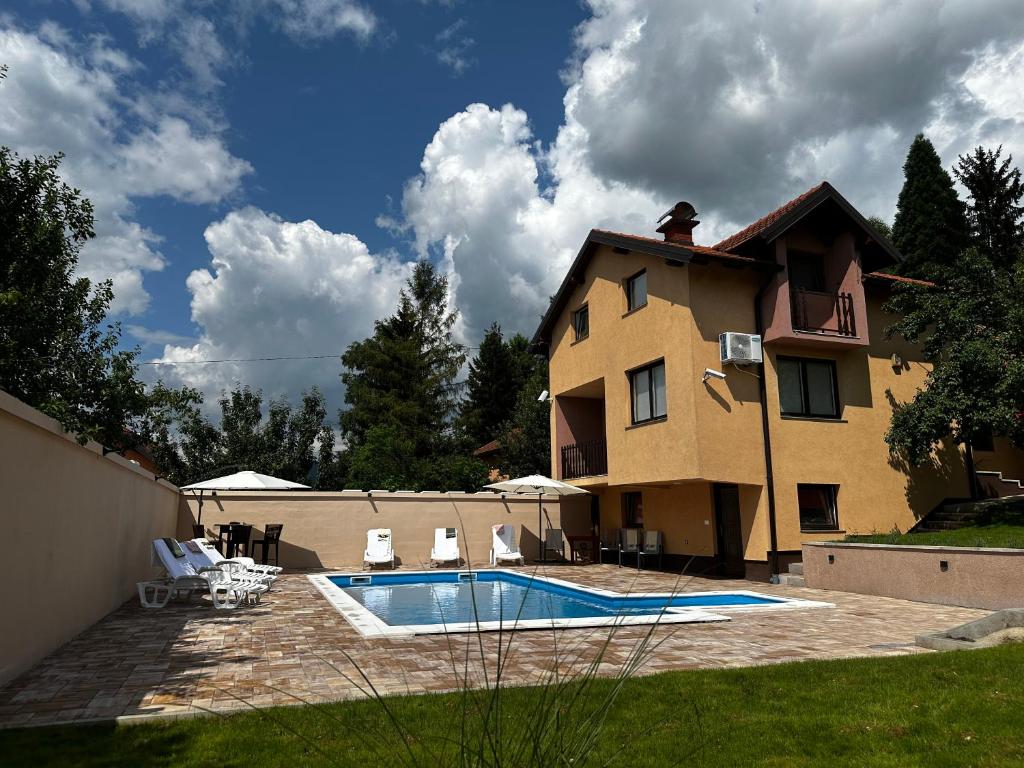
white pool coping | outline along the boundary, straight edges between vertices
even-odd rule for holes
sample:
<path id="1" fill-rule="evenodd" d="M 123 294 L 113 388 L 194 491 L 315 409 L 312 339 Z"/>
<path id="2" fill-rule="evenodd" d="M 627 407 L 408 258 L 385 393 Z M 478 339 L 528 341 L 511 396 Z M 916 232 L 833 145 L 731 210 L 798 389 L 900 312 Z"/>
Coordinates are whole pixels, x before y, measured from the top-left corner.
<path id="1" fill-rule="evenodd" d="M 730 621 L 730 616 L 697 608 L 667 608 L 657 613 L 608 617 L 595 617 L 467 622 L 414 625 L 389 625 L 331 581 L 331 577 L 347 577 L 373 575 L 365 572 L 335 572 L 306 576 L 325 598 L 362 636 L 367 638 L 404 637 L 425 634 L 447 634 L 486 631 L 550 629 L 717 622 Z M 739 606 L 714 606 L 714 610 L 735 613 L 834 607 L 831 603 L 765 594 L 748 590 L 730 590 L 678 593 L 656 592 L 619 593 L 546 576 L 532 575 L 510 569 L 492 568 L 485 572 L 513 574 L 536 581 L 567 587 L 604 597 L 665 598 L 682 595 L 743 595 L 771 600 L 770 604 Z M 436 570 L 402 570 L 400 575 L 437 574 Z M 474 573 L 478 571 L 454 570 L 450 573 Z"/>

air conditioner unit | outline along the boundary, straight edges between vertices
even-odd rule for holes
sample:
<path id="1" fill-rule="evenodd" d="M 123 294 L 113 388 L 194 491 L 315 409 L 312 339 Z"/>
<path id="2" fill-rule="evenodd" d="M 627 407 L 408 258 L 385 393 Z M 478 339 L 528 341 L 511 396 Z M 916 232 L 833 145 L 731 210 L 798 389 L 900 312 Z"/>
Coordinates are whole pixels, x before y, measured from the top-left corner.
<path id="1" fill-rule="evenodd" d="M 720 362 L 741 365 L 762 364 L 762 344 L 760 335 L 730 332 L 720 333 Z"/>

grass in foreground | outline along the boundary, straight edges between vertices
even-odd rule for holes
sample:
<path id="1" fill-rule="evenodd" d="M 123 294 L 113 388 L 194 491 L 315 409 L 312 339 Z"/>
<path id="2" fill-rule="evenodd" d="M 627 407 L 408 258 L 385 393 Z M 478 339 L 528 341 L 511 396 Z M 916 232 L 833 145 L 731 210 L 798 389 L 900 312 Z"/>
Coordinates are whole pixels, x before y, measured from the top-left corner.
<path id="1" fill-rule="evenodd" d="M 896 533 L 863 535 L 851 535 L 844 538 L 844 542 L 908 545 L 949 546 L 999 548 L 1024 548 L 1024 513 L 1020 512 L 996 512 L 988 523 L 955 530 L 907 534 Z"/>
<path id="2" fill-rule="evenodd" d="M 599 751 L 588 764 L 602 765 L 609 756 L 618 755 L 613 764 L 629 766 L 699 765 L 704 766 L 766 765 L 787 766 L 991 766 L 1024 764 L 1024 644 L 982 650 L 890 658 L 796 663 L 748 669 L 671 672 L 628 681 L 598 740 Z M 69 764 L 76 766 L 354 766 L 399 764 L 405 750 L 376 702 L 355 702 L 328 706 L 343 727 L 309 706 L 235 716 L 120 727 L 72 727 L 0 731 L 0 754 L 5 767 Z M 410 731 L 407 742 L 415 755 L 429 745 L 437 752 L 439 737 L 457 730 L 458 694 L 388 698 L 389 707 Z M 542 688 L 509 689 L 502 713 L 514 723 L 516 712 L 541 702 Z"/>

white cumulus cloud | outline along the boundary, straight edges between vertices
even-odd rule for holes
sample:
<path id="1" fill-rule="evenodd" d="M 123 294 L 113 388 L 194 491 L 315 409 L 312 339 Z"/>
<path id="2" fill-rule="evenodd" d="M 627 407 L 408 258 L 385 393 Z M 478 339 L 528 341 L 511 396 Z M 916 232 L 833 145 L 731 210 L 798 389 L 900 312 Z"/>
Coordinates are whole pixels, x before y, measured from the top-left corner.
<path id="1" fill-rule="evenodd" d="M 1024 19 L 1018 0 L 836 3 L 829 1 L 682 3 L 677 0 L 589 0 L 591 15 L 575 32 L 575 51 L 565 76 L 564 121 L 554 141 L 545 147 L 533 138 L 526 113 L 514 107 L 474 104 L 443 122 L 424 153 L 420 171 L 405 187 L 401 220 L 384 222 L 409 234 L 418 252 L 447 260 L 464 322 L 461 331 L 470 342 L 495 318 L 507 329 L 531 332 L 589 228 L 596 227 L 654 235 L 655 218 L 678 199 L 694 202 L 703 223 L 695 233 L 698 241 L 710 245 L 827 177 L 867 215 L 891 216 L 902 178 L 902 162 L 913 136 L 922 129 L 931 134 L 947 165 L 977 143 L 1002 144 L 1024 162 L 1024 121 L 1019 94 L 1024 91 Z"/>
<path id="2" fill-rule="evenodd" d="M 173 366 L 159 366 L 158 374 L 170 382 L 201 388 L 211 405 L 222 392 L 240 383 L 260 388 L 269 397 L 297 397 L 304 388 L 319 384 L 333 410 L 342 407 L 339 359 L 239 363 L 211 365 L 186 364 L 190 361 L 288 356 L 340 355 L 350 343 L 372 334 L 374 321 L 392 312 L 412 266 L 391 254 L 373 254 L 355 235 L 327 231 L 313 221 L 292 222 L 250 206 L 230 213 L 207 228 L 204 235 L 211 257 L 211 268 L 192 271 L 187 280 L 193 321 L 201 328 L 201 337 L 193 344 L 167 344 L 161 360 L 187 363 Z"/>
<path id="3" fill-rule="evenodd" d="M 231 154 L 219 134 L 199 132 L 188 120 L 156 110 L 134 93 L 130 76 L 135 65 L 128 56 L 97 41 L 77 45 L 54 27 L 35 33 L 10 27 L 0 30 L 0 60 L 9 66 L 8 78 L 0 85 L 0 142 L 24 155 L 66 153 L 60 173 L 72 184 L 80 188 L 95 206 L 97 238 L 87 243 L 81 254 L 80 273 L 95 280 L 114 279 L 115 310 L 138 314 L 146 309 L 149 298 L 143 284 L 144 273 L 163 269 L 159 235 L 133 221 L 135 199 L 163 195 L 188 203 L 216 203 L 236 191 L 252 166 Z"/>

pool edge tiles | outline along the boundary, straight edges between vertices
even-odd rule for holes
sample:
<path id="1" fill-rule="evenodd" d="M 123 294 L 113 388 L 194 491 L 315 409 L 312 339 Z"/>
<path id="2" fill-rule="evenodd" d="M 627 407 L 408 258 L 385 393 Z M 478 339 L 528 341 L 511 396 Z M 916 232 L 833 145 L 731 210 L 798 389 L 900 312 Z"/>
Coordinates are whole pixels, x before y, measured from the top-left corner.
<path id="1" fill-rule="evenodd" d="M 419 624 L 389 625 L 335 583 L 333 579 L 367 576 L 366 572 L 334 572 L 307 576 L 310 582 L 363 638 L 402 637 L 425 634 L 452 634 L 481 631 L 553 629 L 718 622 L 730 621 L 730 616 L 696 607 L 672 607 L 646 614 L 626 614 L 608 617 L 555 618 L 503 621 L 484 621 Z M 787 610 L 817 607 L 835 607 L 830 603 L 763 594 L 747 590 L 731 590 L 685 593 L 689 595 L 713 597 L 742 595 L 769 601 L 756 605 L 736 605 L 710 606 L 716 611 L 738 612 Z M 517 579 L 561 587 L 603 598 L 672 598 L 673 593 L 620 593 L 546 576 L 535 575 L 507 569 L 487 569 L 471 573 L 505 574 Z M 430 571 L 419 570 L 370 574 L 377 576 L 399 575 L 408 577 L 445 574 L 457 576 L 469 571 Z"/>

